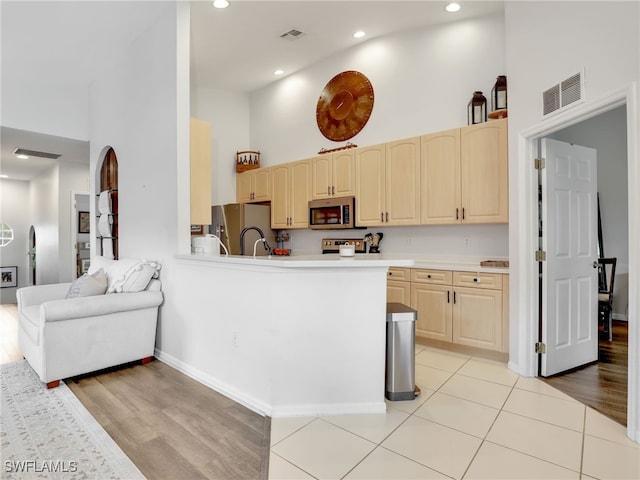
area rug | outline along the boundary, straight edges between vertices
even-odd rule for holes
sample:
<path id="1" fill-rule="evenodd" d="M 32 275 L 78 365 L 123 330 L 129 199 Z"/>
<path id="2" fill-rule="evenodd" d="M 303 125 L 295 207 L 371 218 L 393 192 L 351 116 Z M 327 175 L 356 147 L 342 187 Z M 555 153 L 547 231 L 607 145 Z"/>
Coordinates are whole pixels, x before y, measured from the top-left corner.
<path id="1" fill-rule="evenodd" d="M 1 402 L 0 407 L 0 450 L 2 461 L 0 478 L 5 479 L 29 479 L 33 478 L 62 479 L 145 479 L 142 474 L 63 382 L 56 388 L 48 390 L 25 360 L 0 365 Z"/>

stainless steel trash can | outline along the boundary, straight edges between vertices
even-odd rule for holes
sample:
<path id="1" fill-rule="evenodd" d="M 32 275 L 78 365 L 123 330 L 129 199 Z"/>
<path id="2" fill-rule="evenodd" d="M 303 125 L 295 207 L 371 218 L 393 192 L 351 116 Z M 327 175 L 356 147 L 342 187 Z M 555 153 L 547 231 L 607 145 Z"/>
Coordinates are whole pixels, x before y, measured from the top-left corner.
<path id="1" fill-rule="evenodd" d="M 387 303 L 386 328 L 386 352 L 385 397 L 392 401 L 414 399 L 416 395 L 415 380 L 415 324 L 417 317 L 416 311 L 401 303 Z"/>

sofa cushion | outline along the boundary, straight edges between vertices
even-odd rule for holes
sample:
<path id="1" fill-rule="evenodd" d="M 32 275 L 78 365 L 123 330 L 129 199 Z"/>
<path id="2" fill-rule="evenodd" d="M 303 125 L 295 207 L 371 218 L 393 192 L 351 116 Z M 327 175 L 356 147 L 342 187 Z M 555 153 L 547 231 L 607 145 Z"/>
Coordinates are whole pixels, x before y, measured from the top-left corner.
<path id="1" fill-rule="evenodd" d="M 152 278 L 157 278 L 160 267 L 158 263 L 143 260 L 131 266 L 118 278 L 116 280 L 110 289 L 110 291 L 119 293 L 124 292 L 130 293 L 139 292 L 145 290 Z"/>
<path id="2" fill-rule="evenodd" d="M 87 296 L 101 295 L 105 293 L 107 289 L 107 277 L 103 269 L 100 269 L 92 274 L 85 273 L 80 277 L 73 281 L 65 297 L 66 299 Z"/>
<path id="3" fill-rule="evenodd" d="M 143 259 L 127 259 L 127 258 L 116 260 L 110 259 L 100 256 L 95 256 L 91 261 L 88 273 L 90 274 L 101 268 L 105 270 L 108 282 L 107 293 L 138 292 L 146 289 L 149 282 L 152 278 L 158 278 L 161 266 L 156 262 Z"/>

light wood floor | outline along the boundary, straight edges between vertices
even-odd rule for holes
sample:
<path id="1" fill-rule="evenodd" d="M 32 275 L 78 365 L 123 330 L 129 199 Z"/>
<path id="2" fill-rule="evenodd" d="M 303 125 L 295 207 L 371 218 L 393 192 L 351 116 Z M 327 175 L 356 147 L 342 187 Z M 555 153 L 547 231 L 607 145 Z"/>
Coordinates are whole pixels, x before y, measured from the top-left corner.
<path id="1" fill-rule="evenodd" d="M 147 365 L 132 365 L 66 380 L 66 384 L 127 455 L 148 479 L 213 479 L 228 480 L 267 479 L 270 442 L 270 418 L 261 416 L 210 389 L 156 359 Z M 2 305 L 0 311 L 1 363 L 22 359 L 17 343 L 17 310 L 15 305 Z"/>

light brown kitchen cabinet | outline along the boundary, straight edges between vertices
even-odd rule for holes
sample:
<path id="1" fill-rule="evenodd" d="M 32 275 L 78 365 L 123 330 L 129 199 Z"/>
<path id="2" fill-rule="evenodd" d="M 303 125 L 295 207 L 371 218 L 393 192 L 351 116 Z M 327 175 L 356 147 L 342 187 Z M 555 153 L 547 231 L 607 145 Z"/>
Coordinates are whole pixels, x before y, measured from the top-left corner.
<path id="1" fill-rule="evenodd" d="M 386 205 L 385 212 L 385 225 L 419 225 L 420 218 L 420 136 L 386 143 L 385 194 Z"/>
<path id="2" fill-rule="evenodd" d="M 417 311 L 416 336 L 496 351 L 508 352 L 508 275 L 504 274 L 467 272 L 444 270 L 420 269 L 403 269 L 395 268 L 389 270 L 387 285 L 387 302 L 396 301 L 409 305 Z M 406 303 L 406 288 L 410 287 L 410 303 Z"/>
<path id="3" fill-rule="evenodd" d="M 424 337 L 448 342 L 452 342 L 452 291 L 451 287 L 452 281 L 452 272 L 441 270 L 411 269 L 411 307 L 417 311 L 416 335 Z"/>
<path id="4" fill-rule="evenodd" d="M 356 224 L 360 226 L 379 226 L 418 225 L 420 220 L 420 137 L 416 137 L 358 149 L 355 155 L 356 167 Z"/>
<path id="5" fill-rule="evenodd" d="M 492 223 L 508 223 L 508 172 L 507 119 L 493 121 L 426 135 L 421 137 L 421 224 Z"/>
<path id="6" fill-rule="evenodd" d="M 421 182 L 421 224 L 456 224 L 461 222 L 461 187 L 460 164 L 460 128 L 445 131 L 421 136 L 421 164 L 420 168 Z"/>
<path id="7" fill-rule="evenodd" d="M 387 302 L 395 302 L 410 306 L 410 296 L 411 292 L 410 285 L 410 269 L 394 267 L 388 269 L 387 292 Z"/>
<path id="8" fill-rule="evenodd" d="M 351 149 L 322 155 L 311 159 L 312 171 L 312 199 L 318 199 L 336 197 L 351 196 L 355 195 L 355 171 L 354 150 Z"/>
<path id="9" fill-rule="evenodd" d="M 508 223 L 508 166 L 507 119 L 501 119 L 461 128 L 461 184 L 463 213 L 462 218 L 463 223 Z"/>
<path id="10" fill-rule="evenodd" d="M 384 224 L 385 197 L 385 166 L 386 150 L 385 143 L 356 149 L 355 156 L 355 170 L 356 176 L 355 180 L 356 194 L 356 226 L 375 226 Z"/>
<path id="11" fill-rule="evenodd" d="M 453 326 L 453 343 L 498 351 L 502 351 L 503 347 L 502 338 L 503 295 L 502 288 L 502 274 L 476 274 L 465 272 L 454 272 L 453 279 L 454 302 L 452 322 Z"/>
<path id="12" fill-rule="evenodd" d="M 192 225 L 209 225 L 211 222 L 211 206 L 212 202 L 211 195 L 211 124 L 202 120 L 191 118 L 190 121 L 190 221 Z"/>
<path id="13" fill-rule="evenodd" d="M 311 197 L 311 160 L 304 160 L 271 167 L 271 228 L 279 229 L 308 228 L 308 202 Z"/>
<path id="14" fill-rule="evenodd" d="M 271 178 L 269 168 L 259 168 L 236 174 L 236 195 L 238 203 L 254 203 L 271 201 Z"/>

